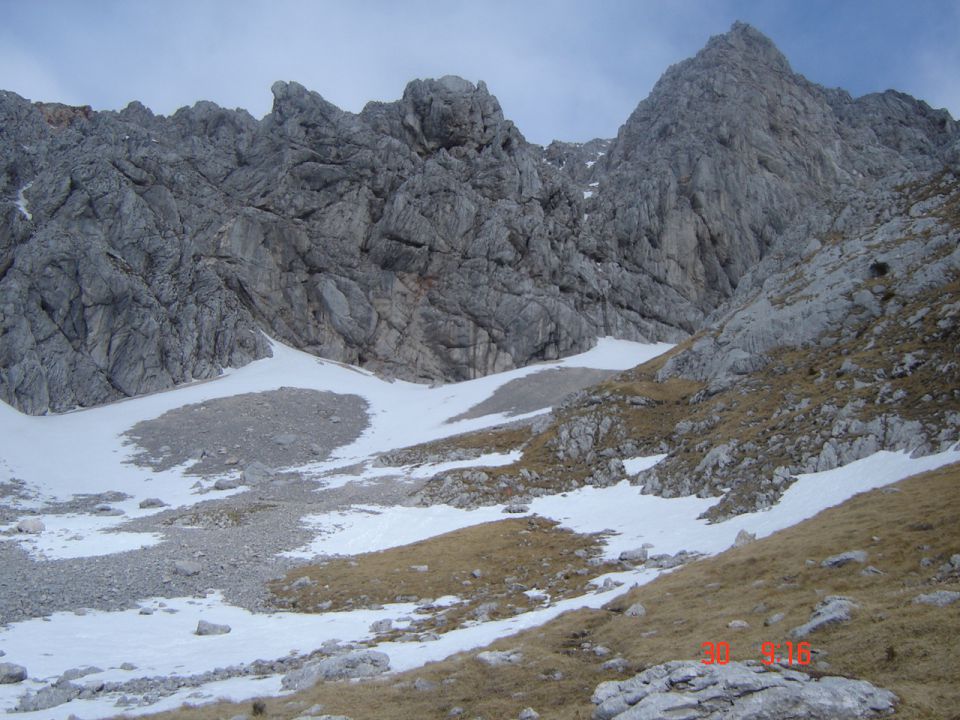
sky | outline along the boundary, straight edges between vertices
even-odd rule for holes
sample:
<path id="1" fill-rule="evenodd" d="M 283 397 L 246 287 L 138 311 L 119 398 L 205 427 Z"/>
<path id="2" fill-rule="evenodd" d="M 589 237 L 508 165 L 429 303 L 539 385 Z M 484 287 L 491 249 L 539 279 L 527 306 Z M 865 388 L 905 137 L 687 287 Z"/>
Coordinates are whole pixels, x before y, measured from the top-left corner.
<path id="1" fill-rule="evenodd" d="M 822 85 L 845 88 L 855 96 L 894 88 L 960 115 L 960 0 L 496 0 L 338 0 L 162 0 L 0 0 L 0 87 L 31 99 L 118 110 L 134 99 L 163 115 L 202 99 L 248 110 L 257 118 L 271 111 L 270 87 L 275 80 L 295 80 L 344 109 L 358 112 L 368 100 L 397 100 L 410 79 L 456 74 L 475 82 L 482 79 L 527 139 L 544 145 L 554 139 L 579 141 L 612 136 L 668 66 L 695 54 L 712 35 L 725 32 L 736 19 L 746 21 L 773 39 L 797 72 Z"/>

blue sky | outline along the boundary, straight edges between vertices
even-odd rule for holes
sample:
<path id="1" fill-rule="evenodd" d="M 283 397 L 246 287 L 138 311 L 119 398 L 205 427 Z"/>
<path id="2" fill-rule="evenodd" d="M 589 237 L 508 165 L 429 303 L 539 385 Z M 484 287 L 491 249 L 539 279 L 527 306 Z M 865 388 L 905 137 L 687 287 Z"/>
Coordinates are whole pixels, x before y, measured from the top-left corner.
<path id="1" fill-rule="evenodd" d="M 244 107 L 259 118 L 271 108 L 270 84 L 277 79 L 298 81 L 346 110 L 359 111 L 367 100 L 395 100 L 411 78 L 459 74 L 473 81 L 483 80 L 527 138 L 535 142 L 611 137 L 668 66 L 694 54 L 712 35 L 726 31 L 737 18 L 749 22 L 774 40 L 798 72 L 823 85 L 844 87 L 855 95 L 895 88 L 960 115 L 960 0 L 660 0 L 594 0 L 590 2 L 517 0 L 355 2 L 218 0 L 85 0 L 0 0 L 0 87 L 32 99 L 91 105 L 97 109 L 119 109 L 135 98 L 163 115 L 204 98 L 228 107 Z"/>

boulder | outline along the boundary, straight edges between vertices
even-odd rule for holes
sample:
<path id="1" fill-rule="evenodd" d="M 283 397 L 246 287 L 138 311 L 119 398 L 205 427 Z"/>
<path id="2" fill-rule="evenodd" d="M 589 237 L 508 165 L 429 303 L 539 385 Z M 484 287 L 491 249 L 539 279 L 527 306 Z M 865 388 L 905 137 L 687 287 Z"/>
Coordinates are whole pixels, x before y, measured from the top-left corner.
<path id="1" fill-rule="evenodd" d="M 828 626 L 850 621 L 852 616 L 852 612 L 859 607 L 853 599 L 845 596 L 828 596 L 816 606 L 808 622 L 791 630 L 790 635 L 795 638 L 803 638 Z"/>
<path id="2" fill-rule="evenodd" d="M 204 620 L 200 620 L 195 631 L 195 634 L 200 636 L 219 635 L 231 633 L 231 626 L 224 624 L 216 624 Z"/>
<path id="3" fill-rule="evenodd" d="M 259 485 L 269 481 L 275 475 L 275 471 L 259 461 L 255 461 L 245 467 L 241 475 L 243 483 L 252 486 Z"/>
<path id="4" fill-rule="evenodd" d="M 633 604 L 626 610 L 624 614 L 629 617 L 644 617 L 646 614 L 646 609 L 642 604 L 638 602 Z"/>
<path id="5" fill-rule="evenodd" d="M 0 684 L 13 684 L 21 682 L 27 678 L 27 670 L 23 666 L 11 663 L 0 663 Z"/>
<path id="6" fill-rule="evenodd" d="M 507 651 L 486 651 L 478 653 L 476 657 L 480 662 L 493 667 L 518 664 L 522 661 L 523 656 L 520 650 L 515 649 Z"/>
<path id="7" fill-rule="evenodd" d="M 82 691 L 81 687 L 68 682 L 43 687 L 34 694 L 29 693 L 21 697 L 15 708 L 15 712 L 37 712 L 64 704 L 78 697 Z"/>
<path id="8" fill-rule="evenodd" d="M 29 534 L 39 534 L 45 530 L 45 524 L 38 518 L 27 518 L 18 522 L 16 528 L 18 532 Z"/>
<path id="9" fill-rule="evenodd" d="M 835 677 L 812 678 L 803 672 L 763 666 L 756 662 L 705 665 L 694 661 L 673 661 L 649 668 L 629 680 L 603 682 L 598 685 L 592 697 L 594 705 L 593 720 L 661 720 L 666 717 L 681 720 L 761 720 L 787 718 L 810 720 L 855 720 L 881 717 L 894 711 L 897 698 L 892 692 L 877 687 L 866 681 Z"/>
<path id="10" fill-rule="evenodd" d="M 57 684 L 61 684 L 67 682 L 78 679 L 85 676 L 102 672 L 104 671 L 100 668 L 95 666 L 87 666 L 85 667 L 73 668 L 63 672 L 57 681 Z"/>
<path id="11" fill-rule="evenodd" d="M 640 565 L 647 561 L 648 555 L 647 549 L 642 547 L 623 551 L 619 554 L 619 561 L 633 565 Z"/>
<path id="12" fill-rule="evenodd" d="M 370 632 L 376 634 L 390 632 L 393 628 L 393 623 L 391 619 L 381 619 L 372 623 L 369 628 Z"/>
<path id="13" fill-rule="evenodd" d="M 164 507 L 167 505 L 165 502 L 158 498 L 146 498 L 139 503 L 139 508 L 144 509 L 150 509 Z"/>
<path id="14" fill-rule="evenodd" d="M 386 672 L 389 668 L 389 657 L 384 653 L 378 651 L 364 650 L 329 657 L 308 663 L 302 667 L 283 676 L 281 683 L 283 689 L 296 691 L 310 687 L 320 681 L 348 679 L 372 676 Z"/>
<path id="15" fill-rule="evenodd" d="M 945 607 L 954 603 L 960 600 L 960 592 L 954 591 L 939 590 L 932 593 L 919 595 L 913 598 L 913 603 L 931 605 L 938 607 Z"/>
<path id="16" fill-rule="evenodd" d="M 865 563 L 868 558 L 868 553 L 861 550 L 853 550 L 828 557 L 821 561 L 820 566 L 826 568 L 838 568 L 843 566 L 852 562 Z"/>
<path id="17" fill-rule="evenodd" d="M 174 569 L 177 574 L 185 576 L 194 576 L 199 574 L 202 570 L 202 566 L 199 562 L 188 560 L 178 560 L 174 562 Z"/>
<path id="18" fill-rule="evenodd" d="M 511 502 L 503 508 L 502 512 L 509 514 L 523 514 L 529 512 L 529 507 L 523 503 L 517 502 Z"/>

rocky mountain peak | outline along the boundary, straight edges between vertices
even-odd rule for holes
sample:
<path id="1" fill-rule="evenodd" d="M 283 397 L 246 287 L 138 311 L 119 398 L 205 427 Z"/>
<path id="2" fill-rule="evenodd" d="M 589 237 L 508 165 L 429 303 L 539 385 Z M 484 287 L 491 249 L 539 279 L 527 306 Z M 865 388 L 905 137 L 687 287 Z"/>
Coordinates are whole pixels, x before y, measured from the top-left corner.
<path id="1" fill-rule="evenodd" d="M 737 20 L 728 32 L 712 37 L 694 59 L 693 62 L 718 61 L 722 63 L 734 63 L 748 65 L 754 67 L 760 66 L 791 73 L 791 68 L 787 59 L 776 46 L 771 39 L 749 24 Z"/>
<path id="2" fill-rule="evenodd" d="M 485 85 L 454 76 L 412 81 L 397 101 L 369 103 L 359 114 L 344 111 L 294 81 L 273 84 L 273 111 L 261 120 L 205 102 L 163 118 L 135 103 L 119 113 L 56 113 L 71 122 L 59 130 L 34 105 L 12 94 L 0 94 L 0 199 L 0 398 L 34 413 L 95 404 L 213 375 L 269 352 L 258 332 L 325 356 L 409 379 L 466 379 L 585 349 L 599 336 L 676 341 L 696 331 L 802 218 L 827 223 L 832 208 L 884 177 L 938 170 L 959 145 L 956 124 L 946 115 L 898 93 L 855 99 L 840 91 L 828 91 L 795 74 L 767 37 L 739 22 L 692 58 L 669 69 L 612 140 L 540 149 L 527 143 Z"/>
<path id="3" fill-rule="evenodd" d="M 268 124 L 284 125 L 289 130 L 293 130 L 295 126 L 300 126 L 296 133 L 298 135 L 308 135 L 311 128 L 336 122 L 343 113 L 338 107 L 327 101 L 318 93 L 309 90 L 299 83 L 278 81 L 270 87 L 274 98 L 271 114 L 267 116 Z"/>
<path id="4" fill-rule="evenodd" d="M 408 83 L 400 100 L 389 105 L 387 129 L 410 145 L 421 155 L 429 155 L 441 149 L 450 151 L 459 148 L 469 151 L 478 151 L 490 144 L 496 137 L 512 133 L 518 135 L 510 122 L 505 120 L 498 99 L 490 94 L 482 81 L 474 84 L 460 77 L 449 75 L 436 79 L 419 79 Z M 385 106 L 377 105 L 366 108 L 363 114 L 374 119 Z"/>

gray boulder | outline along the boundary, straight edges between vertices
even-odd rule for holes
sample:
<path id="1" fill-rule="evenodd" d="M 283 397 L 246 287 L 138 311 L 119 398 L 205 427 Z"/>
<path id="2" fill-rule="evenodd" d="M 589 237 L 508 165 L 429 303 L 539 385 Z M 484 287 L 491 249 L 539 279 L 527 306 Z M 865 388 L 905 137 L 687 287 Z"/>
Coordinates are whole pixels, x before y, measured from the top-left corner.
<path id="1" fill-rule="evenodd" d="M 195 634 L 200 636 L 219 635 L 231 633 L 231 628 L 229 625 L 212 623 L 204 620 L 200 620 L 195 631 Z"/>
<path id="2" fill-rule="evenodd" d="M 240 487 L 241 483 L 240 478 L 234 477 L 224 477 L 216 480 L 213 486 L 215 490 L 231 490 Z"/>
<path id="3" fill-rule="evenodd" d="M 259 461 L 254 461 L 244 468 L 241 475 L 243 483 L 252 486 L 259 485 L 269 481 L 275 474 L 273 470 Z"/>
<path id="4" fill-rule="evenodd" d="M 199 574 L 203 568 L 199 562 L 187 560 L 178 560 L 174 562 L 174 570 L 178 575 L 189 576 L 194 576 Z"/>
<path id="5" fill-rule="evenodd" d="M 646 562 L 648 556 L 648 552 L 646 548 L 637 548 L 635 549 L 622 551 L 619 555 L 618 561 L 635 565 L 640 565 Z"/>
<path id="6" fill-rule="evenodd" d="M 635 603 L 626 610 L 624 614 L 629 617 L 644 617 L 646 614 L 646 610 L 644 606 L 640 603 Z"/>
<path id="7" fill-rule="evenodd" d="M 45 530 L 45 524 L 38 518 L 27 518 L 18 522 L 16 528 L 18 532 L 29 534 L 39 534 Z"/>
<path id="8" fill-rule="evenodd" d="M 0 684 L 13 684 L 21 682 L 27 678 L 27 671 L 25 667 L 16 664 L 3 662 L 5 663 L 0 663 Z"/>
<path id="9" fill-rule="evenodd" d="M 83 690 L 80 686 L 67 682 L 43 687 L 35 693 L 28 693 L 20 698 L 15 708 L 15 712 L 36 712 L 49 709 L 66 703 L 78 697 Z"/>
<path id="10" fill-rule="evenodd" d="M 852 612 L 859 607 L 852 598 L 841 596 L 828 596 L 816 606 L 808 622 L 791 630 L 790 635 L 795 638 L 802 638 L 831 625 L 847 622 L 852 619 Z"/>
<path id="11" fill-rule="evenodd" d="M 836 568 L 841 567 L 852 562 L 861 563 L 865 563 L 868 558 L 868 553 L 861 550 L 849 551 L 835 555 L 826 558 L 820 563 L 821 567 L 830 568 Z"/>
<path id="12" fill-rule="evenodd" d="M 78 679 L 85 676 L 102 672 L 104 671 L 100 668 L 95 666 L 84 666 L 86 667 L 72 668 L 62 673 L 56 684 L 60 684 Z"/>
<path id="13" fill-rule="evenodd" d="M 389 657 L 384 653 L 378 651 L 364 650 L 329 657 L 309 663 L 284 675 L 281 682 L 283 689 L 296 691 L 310 687 L 320 681 L 360 678 L 385 673 L 389 668 Z"/>
<path id="14" fill-rule="evenodd" d="M 913 598 L 913 603 L 931 605 L 938 607 L 945 607 L 954 603 L 960 600 L 960 592 L 954 591 L 939 590 L 932 593 L 924 594 L 919 595 Z"/>
<path id="15" fill-rule="evenodd" d="M 520 663 L 524 657 L 520 650 L 515 649 L 507 651 L 484 651 L 477 654 L 477 659 L 484 664 L 494 667 L 505 665 L 511 665 Z"/>
<path id="16" fill-rule="evenodd" d="M 593 720 L 661 720 L 666 717 L 687 720 L 823 720 L 851 720 L 881 717 L 893 711 L 898 698 L 891 692 L 878 688 L 867 682 L 839 677 L 812 678 L 805 673 L 777 668 L 767 668 L 755 662 L 749 663 L 731 662 L 725 665 L 710 665 L 689 661 L 674 661 L 652 667 L 628 680 L 603 682 L 598 685 L 592 697 L 594 705 Z"/>

